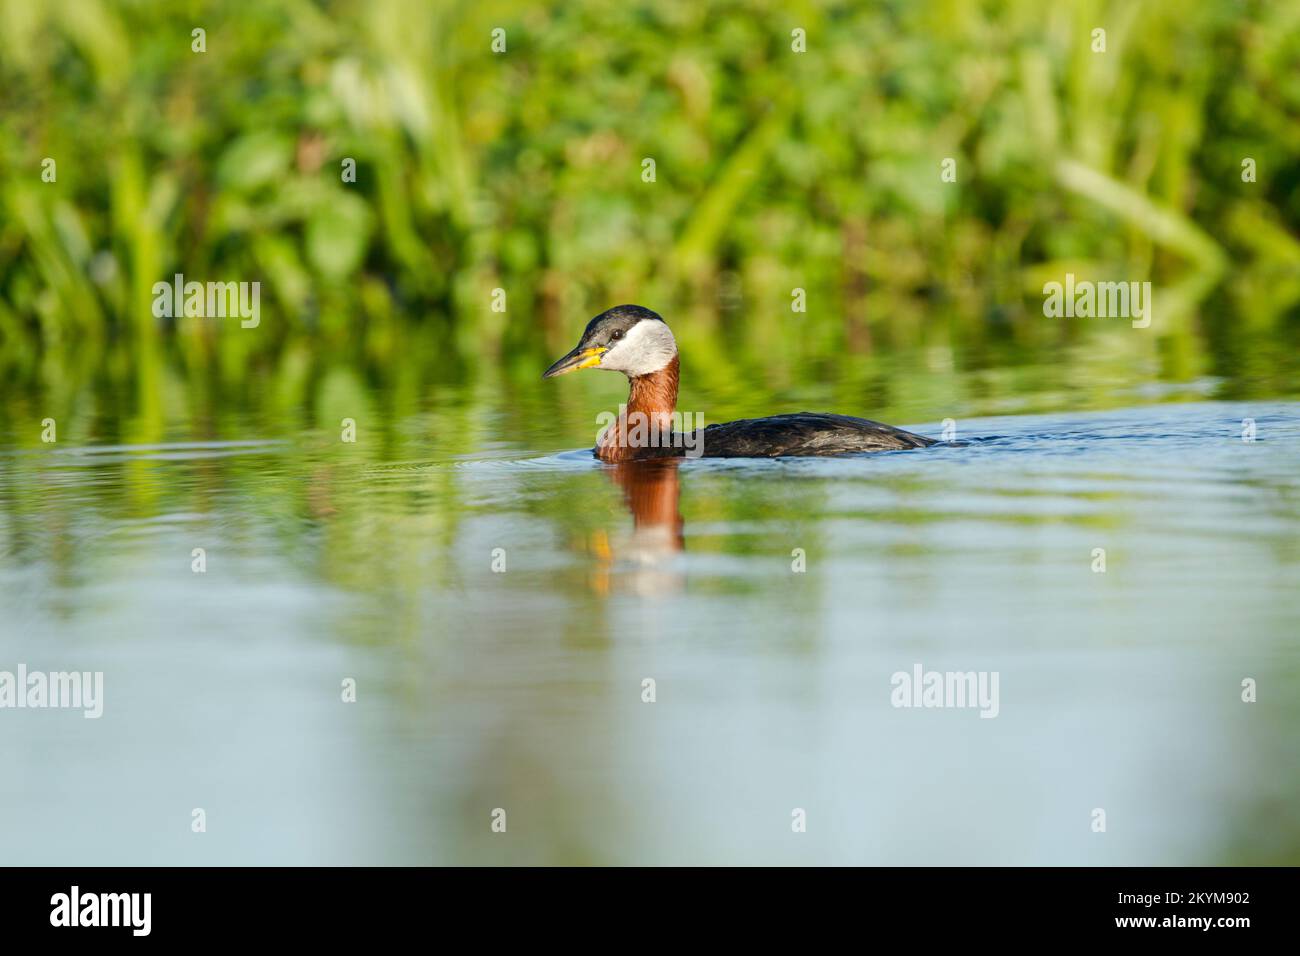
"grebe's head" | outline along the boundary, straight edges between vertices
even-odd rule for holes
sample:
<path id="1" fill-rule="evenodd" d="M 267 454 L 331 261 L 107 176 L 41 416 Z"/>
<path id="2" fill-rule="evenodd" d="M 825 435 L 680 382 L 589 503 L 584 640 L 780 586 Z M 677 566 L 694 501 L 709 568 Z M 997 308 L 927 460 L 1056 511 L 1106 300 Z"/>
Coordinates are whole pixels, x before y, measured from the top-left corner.
<path id="1" fill-rule="evenodd" d="M 597 368 L 622 372 L 630 378 L 655 373 L 666 367 L 677 354 L 675 339 L 662 318 L 653 311 L 637 305 L 620 305 L 600 314 L 589 322 L 577 346 L 557 361 L 544 373 L 543 378 L 549 378 L 585 368 Z"/>

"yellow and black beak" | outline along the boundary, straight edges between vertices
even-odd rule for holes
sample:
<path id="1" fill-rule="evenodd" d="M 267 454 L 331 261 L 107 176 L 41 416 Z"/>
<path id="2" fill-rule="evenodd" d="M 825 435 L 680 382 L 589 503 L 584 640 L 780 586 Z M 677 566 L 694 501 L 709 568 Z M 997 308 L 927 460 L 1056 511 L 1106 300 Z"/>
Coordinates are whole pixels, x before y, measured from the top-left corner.
<path id="1" fill-rule="evenodd" d="M 599 366 L 601 355 L 608 351 L 608 347 L 592 347 L 584 348 L 580 345 L 558 360 L 542 375 L 546 379 L 577 370 Z"/>

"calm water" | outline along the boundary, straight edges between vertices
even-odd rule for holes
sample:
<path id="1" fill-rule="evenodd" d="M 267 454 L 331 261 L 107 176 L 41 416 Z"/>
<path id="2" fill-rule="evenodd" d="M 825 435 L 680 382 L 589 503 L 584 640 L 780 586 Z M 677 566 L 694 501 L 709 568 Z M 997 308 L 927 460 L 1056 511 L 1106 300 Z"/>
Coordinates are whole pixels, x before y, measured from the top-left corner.
<path id="1" fill-rule="evenodd" d="M 413 417 L 344 446 L 335 432 L 305 429 L 264 441 L 250 422 L 207 440 L 168 433 L 156 442 L 69 439 L 0 450 L 0 669 L 103 671 L 104 716 L 90 721 L 74 711 L 0 710 L 0 855 L 5 863 L 1072 863 L 1085 864 L 1300 863 L 1300 403 L 1198 403 L 959 421 L 960 446 L 831 461 L 687 462 L 676 468 L 614 470 L 572 451 L 578 431 L 554 423 L 525 430 L 499 405 L 449 421 Z M 891 707 L 891 675 L 914 667 L 999 674 L 999 713 Z M 1257 680 L 1258 703 L 1242 703 L 1242 679 Z M 1242 419 L 1256 419 L 1258 441 L 1242 442 Z M 192 809 L 206 811 L 207 833 L 191 832 Z M 792 833 L 793 809 L 807 811 L 807 833 Z M 507 832 L 491 832 L 493 809 L 506 810 Z M 1106 833 L 1092 833 L 1093 808 L 1106 810 Z M 206 549 L 206 572 L 193 572 L 193 548 Z M 356 680 L 356 703 L 340 699 L 346 678 Z M 911 424 L 937 437 L 939 423 Z"/>

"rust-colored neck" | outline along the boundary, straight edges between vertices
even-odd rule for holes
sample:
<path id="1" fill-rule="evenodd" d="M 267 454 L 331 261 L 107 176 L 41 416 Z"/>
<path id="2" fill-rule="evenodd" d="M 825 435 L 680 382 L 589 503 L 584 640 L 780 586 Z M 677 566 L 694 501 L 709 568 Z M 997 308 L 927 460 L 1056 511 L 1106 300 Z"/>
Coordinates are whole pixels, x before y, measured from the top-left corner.
<path id="1" fill-rule="evenodd" d="M 628 412 L 638 411 L 650 416 L 660 418 L 665 421 L 670 421 L 676 405 L 679 385 L 679 358 L 675 355 L 663 369 L 649 374 L 629 378 L 630 390 L 627 404 Z"/>
<path id="2" fill-rule="evenodd" d="M 629 377 L 630 390 L 625 413 L 606 431 L 597 450 L 598 457 L 606 461 L 618 461 L 671 454 L 668 449 L 679 386 L 679 358 L 675 354 L 665 367 L 655 372 L 639 376 Z"/>

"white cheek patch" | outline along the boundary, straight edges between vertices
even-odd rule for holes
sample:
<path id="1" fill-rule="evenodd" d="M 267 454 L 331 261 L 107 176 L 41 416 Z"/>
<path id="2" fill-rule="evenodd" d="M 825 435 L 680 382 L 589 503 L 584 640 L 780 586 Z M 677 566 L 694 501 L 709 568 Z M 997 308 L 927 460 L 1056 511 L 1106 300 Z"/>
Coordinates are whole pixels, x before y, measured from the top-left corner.
<path id="1" fill-rule="evenodd" d="M 602 368 L 621 371 L 630 376 L 646 375 L 663 369 L 677 353 L 674 337 L 666 324 L 655 320 L 642 320 L 632 327 L 623 338 L 604 355 L 600 364 Z"/>

